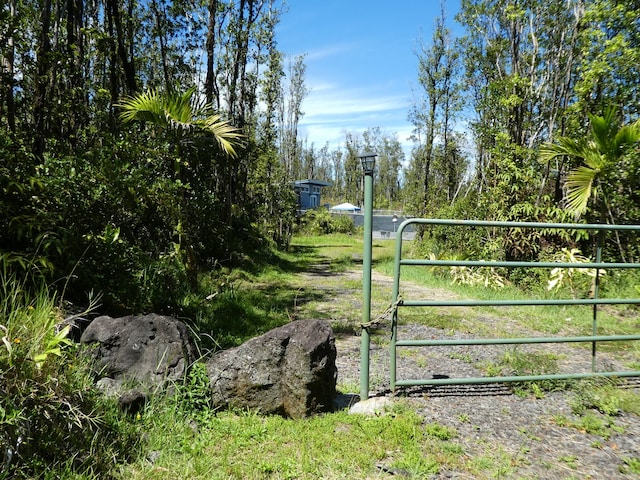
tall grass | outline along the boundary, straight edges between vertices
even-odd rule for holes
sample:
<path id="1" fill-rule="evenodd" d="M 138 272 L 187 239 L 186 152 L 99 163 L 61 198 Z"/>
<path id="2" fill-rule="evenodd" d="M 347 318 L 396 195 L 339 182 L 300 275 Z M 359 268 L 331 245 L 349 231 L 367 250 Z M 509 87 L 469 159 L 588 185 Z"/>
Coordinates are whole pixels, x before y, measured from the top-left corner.
<path id="1" fill-rule="evenodd" d="M 88 371 L 77 355 L 76 349 L 67 338 L 68 327 L 63 326 L 61 313 L 56 307 L 56 300 L 44 285 L 35 289 L 27 287 L 27 283 L 2 269 L 0 273 L 0 417 L 0 478 L 38 478 L 48 471 L 66 472 L 65 476 L 92 474 L 99 475 L 111 470 L 118 461 L 134 451 L 135 437 L 127 423 L 123 421 L 114 402 L 107 399 L 94 390 Z"/>

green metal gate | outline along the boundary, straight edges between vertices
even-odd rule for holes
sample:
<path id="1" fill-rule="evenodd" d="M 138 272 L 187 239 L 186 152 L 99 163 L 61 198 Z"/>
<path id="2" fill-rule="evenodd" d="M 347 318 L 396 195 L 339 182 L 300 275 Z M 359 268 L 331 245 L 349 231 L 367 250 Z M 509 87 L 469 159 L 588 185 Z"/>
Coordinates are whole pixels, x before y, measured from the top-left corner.
<path id="1" fill-rule="evenodd" d="M 391 390 L 395 392 L 396 387 L 431 385 L 450 385 L 532 381 L 536 380 L 569 379 L 596 377 L 640 377 L 640 371 L 597 371 L 596 366 L 597 343 L 603 342 L 640 340 L 640 335 L 598 335 L 598 305 L 640 304 L 639 298 L 623 299 L 599 298 L 599 270 L 604 269 L 610 271 L 618 269 L 639 269 L 640 263 L 602 263 L 602 245 L 607 232 L 625 231 L 640 232 L 640 226 L 617 225 L 567 224 L 430 219 L 413 219 L 405 220 L 399 227 L 397 233 L 392 304 L 392 333 L 390 347 Z M 420 260 L 402 258 L 403 232 L 410 223 L 431 226 L 438 225 L 465 228 L 583 230 L 599 233 L 595 261 L 587 263 L 500 261 L 467 261 L 426 259 Z M 470 267 L 539 268 L 553 268 L 596 269 L 593 298 L 583 299 L 487 300 L 448 300 L 410 299 L 400 295 L 401 270 L 403 266 L 447 267 L 460 266 Z M 399 312 L 406 308 L 417 307 L 536 306 L 541 305 L 591 305 L 593 310 L 592 335 L 565 337 L 500 338 L 404 340 L 398 338 Z M 503 345 L 565 343 L 591 343 L 591 371 L 586 373 L 507 376 L 495 376 L 464 378 L 397 379 L 397 349 L 403 347 L 455 346 L 464 345 Z"/>

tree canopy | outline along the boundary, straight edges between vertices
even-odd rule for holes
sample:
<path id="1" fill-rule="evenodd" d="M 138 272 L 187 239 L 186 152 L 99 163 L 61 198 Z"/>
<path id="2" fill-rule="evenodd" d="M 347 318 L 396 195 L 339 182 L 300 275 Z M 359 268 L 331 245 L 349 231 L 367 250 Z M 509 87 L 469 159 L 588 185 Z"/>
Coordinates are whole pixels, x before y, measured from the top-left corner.
<path id="1" fill-rule="evenodd" d="M 420 39 L 416 57 L 417 94 L 407 116 L 414 125 L 413 148 L 406 149 L 397 135 L 372 127 L 363 132 L 345 132 L 344 145 L 314 145 L 298 135 L 307 90 L 305 56 L 287 58 L 278 48 L 276 27 L 285 8 L 279 0 L 212 0 L 197 3 L 168 0 L 29 1 L 7 0 L 0 9 L 0 257 L 7 268 L 22 272 L 36 270 L 72 298 L 93 290 L 106 291 L 105 303 L 124 310 L 177 309 L 181 285 L 195 282 L 201 272 L 231 264 L 271 246 L 286 249 L 297 221 L 293 180 L 310 177 L 332 183 L 323 194 L 331 200 L 362 203 L 362 178 L 357 156 L 362 150 L 375 150 L 379 156 L 375 176 L 375 206 L 416 215 L 505 220 L 568 221 L 579 211 L 584 221 L 639 222 L 640 148 L 638 144 L 638 101 L 640 38 L 636 3 L 615 0 L 463 0 L 456 21 L 464 28 L 461 37 L 454 37 L 443 7 L 435 21 L 432 39 Z M 436 240 L 457 254 L 530 258 L 584 239 L 512 232 L 481 239 L 469 237 L 463 241 L 436 234 L 422 238 L 427 251 Z M 636 259 L 638 246 L 622 238 L 618 250 Z M 589 202 L 596 190 L 603 201 Z"/>

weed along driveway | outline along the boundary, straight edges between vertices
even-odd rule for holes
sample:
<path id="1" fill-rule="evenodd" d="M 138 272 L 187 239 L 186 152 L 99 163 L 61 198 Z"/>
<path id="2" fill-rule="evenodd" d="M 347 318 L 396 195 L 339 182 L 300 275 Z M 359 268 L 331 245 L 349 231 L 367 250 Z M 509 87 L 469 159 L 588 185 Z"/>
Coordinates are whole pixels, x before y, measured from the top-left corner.
<path id="1" fill-rule="evenodd" d="M 640 478 L 640 379 L 548 380 L 526 383 L 428 386 L 397 388 L 395 401 L 399 408 L 408 408 L 420 415 L 422 434 L 429 435 L 438 430 L 446 447 L 440 450 L 440 469 L 432 478 L 530 478 L 534 479 Z M 503 375 L 531 375 L 589 371 L 591 364 L 591 347 L 572 344 L 541 344 L 537 345 L 469 345 L 398 349 L 397 378 L 458 378 Z M 359 390 L 360 345 L 359 328 L 362 304 L 362 275 L 357 253 L 339 242 L 321 248 L 317 263 L 297 276 L 296 283 L 301 290 L 314 291 L 313 300 L 296 305 L 296 318 L 324 318 L 331 322 L 336 335 L 338 378 L 338 391 L 355 395 Z M 551 313 L 519 309 L 430 307 L 414 313 L 401 315 L 398 335 L 405 339 L 462 339 L 478 337 L 573 335 L 579 327 L 572 311 L 557 308 Z M 370 390 L 372 396 L 391 396 L 389 366 L 390 320 L 382 320 L 376 329 L 371 330 Z M 390 242 L 374 242 L 374 271 L 372 277 L 372 319 L 386 311 L 392 295 L 393 280 L 390 274 Z M 464 297 L 465 291 L 433 276 L 428 279 L 405 282 L 403 288 L 412 290 L 412 296 L 435 300 Z M 608 370 L 627 370 L 640 364 L 640 347 L 611 346 L 598 353 L 598 362 L 603 362 Z M 638 328 L 640 323 L 636 309 L 625 313 Z"/>

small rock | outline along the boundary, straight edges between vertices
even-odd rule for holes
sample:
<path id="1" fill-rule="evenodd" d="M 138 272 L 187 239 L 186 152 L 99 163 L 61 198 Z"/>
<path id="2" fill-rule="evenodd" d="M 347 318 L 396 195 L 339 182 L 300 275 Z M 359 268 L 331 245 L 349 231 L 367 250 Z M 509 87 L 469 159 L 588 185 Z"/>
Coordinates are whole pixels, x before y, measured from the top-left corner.
<path id="1" fill-rule="evenodd" d="M 122 382 L 109 377 L 103 377 L 96 382 L 96 388 L 102 392 L 107 396 L 113 397 L 117 396 L 122 384 Z"/>
<path id="2" fill-rule="evenodd" d="M 147 459 L 151 464 L 155 464 L 157 460 L 161 457 L 161 452 L 159 451 L 152 451 L 147 454 Z"/>
<path id="3" fill-rule="evenodd" d="M 393 404 L 393 400 L 389 397 L 373 397 L 355 404 L 349 409 L 349 414 L 360 414 L 368 416 L 379 416 L 383 415 L 389 411 Z"/>
<path id="4" fill-rule="evenodd" d="M 125 412 L 134 415 L 142 410 L 147 401 L 147 395 L 143 392 L 137 389 L 131 389 L 121 395 L 118 400 L 119 407 Z"/>

